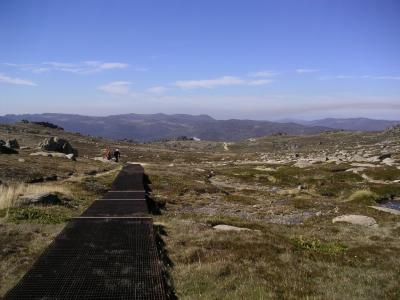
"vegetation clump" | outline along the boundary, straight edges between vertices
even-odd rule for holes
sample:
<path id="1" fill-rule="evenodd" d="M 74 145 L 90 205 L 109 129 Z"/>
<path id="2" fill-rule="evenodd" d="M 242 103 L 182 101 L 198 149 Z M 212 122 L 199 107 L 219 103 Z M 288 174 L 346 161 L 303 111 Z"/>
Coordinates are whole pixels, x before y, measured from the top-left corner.
<path id="1" fill-rule="evenodd" d="M 299 249 L 309 251 L 313 251 L 328 254 L 332 254 L 330 255 L 341 253 L 346 251 L 348 247 L 344 245 L 336 243 L 330 242 L 324 242 L 316 238 L 306 238 L 302 236 L 298 237 L 300 238 L 294 240 L 295 246 Z"/>
<path id="2" fill-rule="evenodd" d="M 8 220 L 17 223 L 23 222 L 24 221 L 41 224 L 57 224 L 66 222 L 71 217 L 67 214 L 62 212 L 49 212 L 39 208 L 31 207 L 24 208 L 10 208 L 7 212 Z"/>
<path id="3" fill-rule="evenodd" d="M 49 122 L 39 121 L 37 122 L 31 122 L 33 123 L 44 127 L 60 130 L 64 130 L 63 128 L 55 124 Z M 25 119 L 24 121 L 26 121 Z"/>
<path id="4" fill-rule="evenodd" d="M 373 205 L 377 203 L 380 199 L 380 197 L 375 193 L 369 190 L 358 190 L 349 196 L 348 201 L 355 203 L 363 204 L 368 205 Z"/>

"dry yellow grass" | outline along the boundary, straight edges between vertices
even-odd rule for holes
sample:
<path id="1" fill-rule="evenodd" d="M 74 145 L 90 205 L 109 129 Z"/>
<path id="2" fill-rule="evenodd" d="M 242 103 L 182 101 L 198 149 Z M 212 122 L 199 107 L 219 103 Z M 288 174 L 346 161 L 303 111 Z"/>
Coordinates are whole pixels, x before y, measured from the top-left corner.
<path id="1" fill-rule="evenodd" d="M 35 184 L 15 183 L 10 185 L 4 186 L 0 186 L 0 209 L 3 209 L 11 207 L 15 207 L 19 205 L 18 201 L 19 197 L 27 195 L 32 195 L 50 192 L 57 192 L 68 195 L 70 192 L 68 188 L 64 186 L 58 185 L 53 183 Z"/>

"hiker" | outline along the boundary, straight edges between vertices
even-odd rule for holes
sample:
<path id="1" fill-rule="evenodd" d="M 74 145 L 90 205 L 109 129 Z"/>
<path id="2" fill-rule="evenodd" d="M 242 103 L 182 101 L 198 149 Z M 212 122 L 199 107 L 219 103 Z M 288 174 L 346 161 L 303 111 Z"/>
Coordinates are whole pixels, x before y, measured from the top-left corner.
<path id="1" fill-rule="evenodd" d="M 104 159 L 111 160 L 111 151 L 108 149 L 107 148 L 104 155 Z"/>
<path id="2" fill-rule="evenodd" d="M 120 153 L 119 149 L 116 149 L 113 154 L 114 154 L 115 161 L 118 162 L 119 161 Z"/>

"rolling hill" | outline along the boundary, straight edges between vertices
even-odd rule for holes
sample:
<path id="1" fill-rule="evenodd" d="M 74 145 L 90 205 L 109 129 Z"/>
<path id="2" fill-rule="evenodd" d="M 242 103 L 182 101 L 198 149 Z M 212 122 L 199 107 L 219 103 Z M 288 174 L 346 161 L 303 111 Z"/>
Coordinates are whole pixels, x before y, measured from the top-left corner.
<path id="1" fill-rule="evenodd" d="M 217 120 L 207 115 L 196 115 L 176 114 L 172 115 L 160 114 L 128 114 L 99 117 L 68 114 L 61 114 L 47 113 L 45 114 L 34 114 L 6 115 L 0 118 L 0 123 L 12 123 L 22 120 L 50 122 L 60 126 L 69 131 L 115 139 L 131 139 L 142 142 L 163 139 L 168 139 L 180 136 L 196 137 L 205 140 L 222 141 L 220 140 L 232 141 L 281 133 L 292 135 L 296 135 L 313 134 L 329 130 L 330 128 L 319 126 L 309 126 L 293 123 L 282 123 L 265 121 L 243 120 L 232 119 L 230 120 Z"/>

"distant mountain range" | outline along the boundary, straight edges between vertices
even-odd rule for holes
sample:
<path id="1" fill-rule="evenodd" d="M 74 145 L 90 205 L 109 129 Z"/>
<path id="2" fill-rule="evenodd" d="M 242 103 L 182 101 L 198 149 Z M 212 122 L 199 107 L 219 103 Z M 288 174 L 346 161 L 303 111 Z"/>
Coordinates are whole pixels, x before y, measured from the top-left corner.
<path id="1" fill-rule="evenodd" d="M 386 120 L 380 120 L 365 118 L 327 118 L 318 120 L 310 121 L 305 121 L 297 120 L 292 122 L 308 126 L 320 126 L 327 127 L 335 129 L 339 129 L 353 131 L 380 131 L 384 130 L 389 127 L 400 123 L 400 121 Z"/>
<path id="2" fill-rule="evenodd" d="M 203 140 L 232 141 L 275 134 L 305 135 L 340 129 L 351 130 L 378 131 L 400 122 L 396 121 L 374 120 L 361 118 L 357 119 L 326 119 L 314 121 L 278 122 L 233 119 L 229 120 L 217 120 L 207 115 L 196 115 L 176 114 L 172 115 L 160 114 L 128 114 L 100 117 L 66 114 L 45 113 L 47 114 L 29 114 L 0 116 L 0 123 L 12 123 L 23 120 L 49 122 L 60 126 L 69 131 L 115 139 L 131 139 L 142 142 L 164 139 L 169 139 L 181 136 L 196 137 Z"/>

